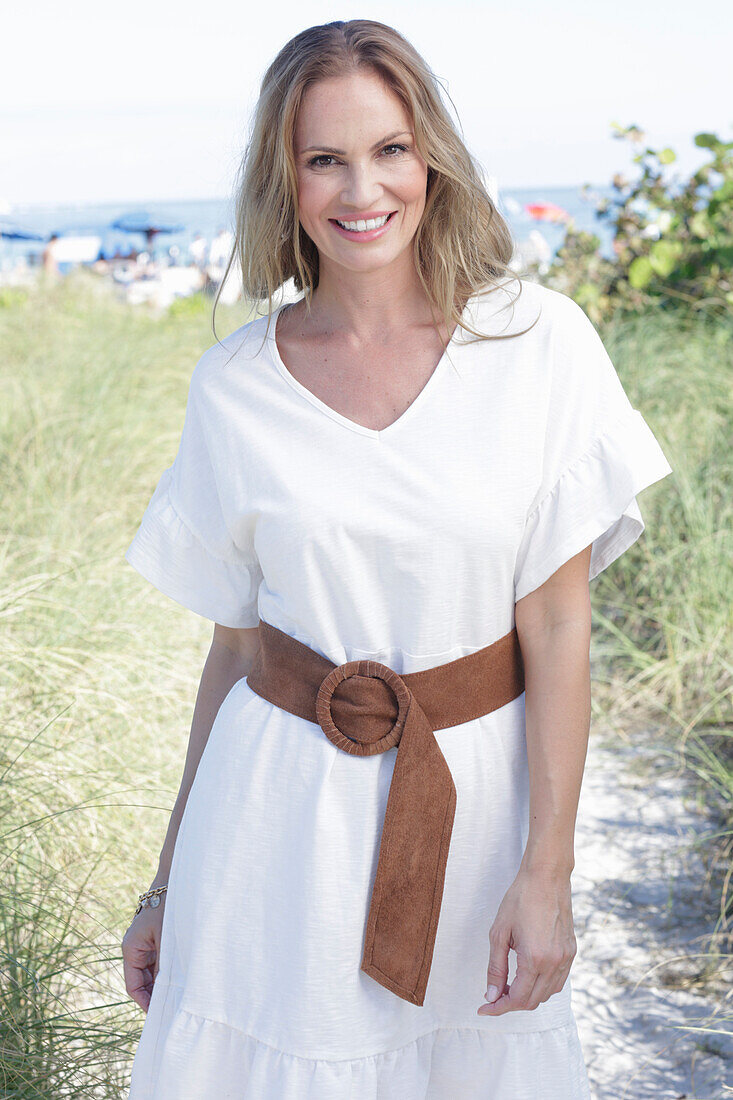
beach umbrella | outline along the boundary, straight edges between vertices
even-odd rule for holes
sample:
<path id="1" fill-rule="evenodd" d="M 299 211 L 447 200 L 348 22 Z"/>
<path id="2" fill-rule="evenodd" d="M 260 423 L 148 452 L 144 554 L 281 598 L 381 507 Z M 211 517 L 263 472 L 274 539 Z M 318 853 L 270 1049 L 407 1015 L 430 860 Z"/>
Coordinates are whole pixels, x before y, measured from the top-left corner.
<path id="1" fill-rule="evenodd" d="M 126 214 L 112 222 L 110 227 L 130 233 L 141 233 L 145 235 L 148 247 L 152 246 L 155 236 L 160 233 L 167 234 L 181 232 L 185 229 L 184 225 L 165 223 L 152 217 L 148 211 L 138 211 Z"/>
<path id="2" fill-rule="evenodd" d="M 47 238 L 31 231 L 24 229 L 16 223 L 0 220 L 0 236 L 9 239 L 42 241 Z"/>
<path id="3" fill-rule="evenodd" d="M 560 222 L 565 222 L 569 220 L 570 216 L 567 211 L 556 204 L 549 202 L 540 202 L 536 203 L 525 204 L 525 210 L 530 216 L 539 221 Z"/>

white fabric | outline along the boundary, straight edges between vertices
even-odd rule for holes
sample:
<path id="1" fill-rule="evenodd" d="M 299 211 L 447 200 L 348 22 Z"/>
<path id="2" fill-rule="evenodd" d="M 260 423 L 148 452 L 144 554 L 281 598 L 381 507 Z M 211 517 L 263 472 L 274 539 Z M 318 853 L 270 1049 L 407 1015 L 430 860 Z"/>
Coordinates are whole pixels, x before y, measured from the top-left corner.
<path id="1" fill-rule="evenodd" d="M 190 609 L 224 625 L 250 627 L 261 617 L 338 663 L 371 657 L 404 674 L 443 663 L 485 646 L 514 627 L 514 604 L 592 541 L 591 578 L 615 560 L 644 530 L 635 494 L 671 469 L 642 415 L 632 408 L 594 327 L 571 298 L 526 281 L 513 308 L 515 281 L 486 298 L 471 300 L 464 317 L 483 331 L 505 334 L 536 325 L 518 338 L 476 343 L 459 329 L 429 381 L 410 407 L 383 432 L 359 425 L 325 405 L 291 375 L 276 352 L 274 320 L 256 319 L 204 353 L 194 372 L 177 459 L 160 481 L 125 558 L 158 588 Z M 129 1100 L 456 1100 L 580 1100 L 590 1095 L 571 1004 L 570 983 L 535 1010 L 490 1018 L 475 1013 L 485 993 L 491 920 L 520 863 L 528 832 L 528 776 L 523 695 L 492 714 L 436 733 L 457 787 L 457 805 L 431 973 L 423 1007 L 398 999 L 359 969 L 365 923 L 396 750 L 370 757 L 349 756 L 326 739 L 319 726 L 280 710 L 253 692 L 244 677 L 233 686 L 217 714 L 185 808 L 169 876 L 159 972 L 135 1059 Z"/>

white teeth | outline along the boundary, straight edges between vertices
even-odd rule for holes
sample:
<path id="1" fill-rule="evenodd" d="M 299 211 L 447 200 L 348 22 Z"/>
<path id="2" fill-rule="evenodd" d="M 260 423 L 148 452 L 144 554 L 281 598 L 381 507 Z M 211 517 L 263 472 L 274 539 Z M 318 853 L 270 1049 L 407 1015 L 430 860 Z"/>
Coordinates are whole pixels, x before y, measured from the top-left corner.
<path id="1" fill-rule="evenodd" d="M 380 227 L 385 224 L 390 215 L 385 215 L 378 218 L 366 220 L 348 221 L 350 222 L 336 220 L 339 225 L 348 230 L 362 232 Z"/>

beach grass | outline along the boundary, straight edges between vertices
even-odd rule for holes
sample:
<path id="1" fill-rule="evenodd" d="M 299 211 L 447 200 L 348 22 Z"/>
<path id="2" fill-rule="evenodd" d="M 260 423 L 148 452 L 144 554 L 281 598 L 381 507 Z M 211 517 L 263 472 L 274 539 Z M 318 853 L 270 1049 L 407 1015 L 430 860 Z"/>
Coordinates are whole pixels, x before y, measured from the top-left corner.
<path id="1" fill-rule="evenodd" d="M 108 282 L 82 270 L 60 281 L 0 296 L 2 497 L 0 608 L 3 638 L 0 684 L 4 717 L 0 756 L 2 982 L 0 986 L 0 1092 L 17 1100 L 124 1096 L 130 1059 L 144 1019 L 123 988 L 120 940 L 153 873 L 182 770 L 194 699 L 213 627 L 153 589 L 122 559 L 158 478 L 175 457 L 191 372 L 202 352 L 213 343 L 210 300 L 197 295 L 158 317 L 116 299 Z M 730 716 L 731 654 L 730 454 L 733 320 L 710 325 L 686 316 L 655 312 L 610 326 L 602 334 L 633 404 L 642 409 L 675 471 L 639 497 L 647 528 L 641 539 L 593 583 L 593 733 L 612 739 L 643 736 L 658 743 L 713 823 L 704 841 L 711 871 L 709 891 L 701 895 L 700 928 L 713 930 L 721 912 L 731 912 L 723 874 L 729 865 L 733 768 Z M 217 308 L 217 333 L 224 336 L 249 318 L 241 304 Z M 719 949 L 728 924 L 720 921 L 710 952 Z"/>

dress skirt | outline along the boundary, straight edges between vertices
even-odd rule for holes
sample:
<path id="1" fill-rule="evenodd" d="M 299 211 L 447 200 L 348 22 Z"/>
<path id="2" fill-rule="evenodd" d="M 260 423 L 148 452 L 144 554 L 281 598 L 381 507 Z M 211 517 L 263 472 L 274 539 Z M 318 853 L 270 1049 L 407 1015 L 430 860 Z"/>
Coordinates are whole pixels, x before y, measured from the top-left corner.
<path id="1" fill-rule="evenodd" d="M 351 757 L 331 744 L 316 725 L 282 711 L 251 691 L 244 678 L 231 689 L 215 720 L 180 825 L 166 897 L 159 969 L 134 1066 L 130 1100 L 192 1100 L 208 1096 L 229 1100 L 445 1100 L 540 1100 L 589 1097 L 586 1074 L 570 1000 L 570 984 L 537 1009 L 493 1018 L 476 1015 L 486 989 L 490 925 L 501 898 L 516 873 L 526 833 L 526 762 L 521 731 L 524 695 L 489 716 L 435 733 L 457 787 L 457 804 L 439 925 L 425 1005 L 418 1007 L 394 996 L 360 970 L 366 917 L 396 749 L 371 757 Z"/>

